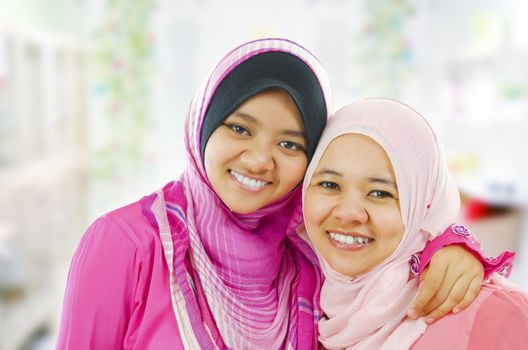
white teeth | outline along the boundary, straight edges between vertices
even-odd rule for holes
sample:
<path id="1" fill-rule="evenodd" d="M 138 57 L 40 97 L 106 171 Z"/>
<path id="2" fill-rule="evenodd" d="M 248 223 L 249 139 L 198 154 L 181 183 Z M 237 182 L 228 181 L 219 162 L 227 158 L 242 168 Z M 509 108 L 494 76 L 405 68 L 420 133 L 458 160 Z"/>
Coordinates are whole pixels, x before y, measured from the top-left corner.
<path id="1" fill-rule="evenodd" d="M 267 184 L 267 182 L 259 180 L 249 178 L 243 175 L 232 170 L 231 171 L 230 170 L 232 176 L 233 175 L 237 181 L 241 183 L 246 186 L 257 189 L 261 188 Z"/>
<path id="2" fill-rule="evenodd" d="M 352 245 L 353 244 L 357 245 L 360 244 L 366 244 L 370 242 L 369 238 L 360 237 L 356 236 L 345 235 L 333 232 L 329 233 L 332 239 L 341 243 L 346 244 Z"/>

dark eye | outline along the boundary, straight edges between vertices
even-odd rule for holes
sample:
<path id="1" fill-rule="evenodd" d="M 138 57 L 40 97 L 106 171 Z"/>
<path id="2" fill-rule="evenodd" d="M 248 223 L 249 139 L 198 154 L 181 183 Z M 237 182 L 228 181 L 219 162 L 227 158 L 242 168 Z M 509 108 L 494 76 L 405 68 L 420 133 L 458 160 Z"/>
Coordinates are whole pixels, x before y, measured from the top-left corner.
<path id="1" fill-rule="evenodd" d="M 318 185 L 325 189 L 332 190 L 340 190 L 340 186 L 337 183 L 329 181 L 322 181 L 318 183 Z"/>
<path id="2" fill-rule="evenodd" d="M 236 124 L 225 124 L 226 126 L 234 132 L 241 135 L 245 135 L 249 136 L 251 135 L 248 129 Z"/>
<path id="3" fill-rule="evenodd" d="M 370 196 L 378 198 L 394 198 L 396 197 L 389 192 L 381 190 L 374 190 L 369 192 L 369 196 Z"/>
<path id="4" fill-rule="evenodd" d="M 300 150 L 304 151 L 304 147 L 300 144 L 295 142 L 289 141 L 283 141 L 279 143 L 280 146 L 285 148 L 289 150 L 293 150 L 295 151 Z"/>

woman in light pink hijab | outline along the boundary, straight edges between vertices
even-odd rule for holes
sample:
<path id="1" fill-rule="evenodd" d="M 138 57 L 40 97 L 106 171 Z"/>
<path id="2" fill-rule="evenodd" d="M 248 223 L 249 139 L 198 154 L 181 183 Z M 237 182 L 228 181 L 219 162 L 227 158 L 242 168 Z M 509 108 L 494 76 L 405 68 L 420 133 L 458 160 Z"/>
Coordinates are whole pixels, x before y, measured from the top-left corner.
<path id="1" fill-rule="evenodd" d="M 304 212 L 307 231 L 318 254 L 326 279 L 321 290 L 321 306 L 325 314 L 319 324 L 320 342 L 327 349 L 497 349 L 525 349 L 528 343 L 528 296 L 503 277 L 509 274 L 514 253 L 506 252 L 496 259 L 505 263 L 502 268 L 491 275 L 475 302 L 462 312 L 449 315 L 430 326 L 422 319 L 413 320 L 407 317 L 406 310 L 417 293 L 418 287 L 415 275 L 410 272 L 410 262 L 419 259 L 414 254 L 423 250 L 428 240 L 438 236 L 444 228 L 454 222 L 460 209 L 459 192 L 449 172 L 437 138 L 426 120 L 410 107 L 394 100 L 382 99 L 368 99 L 348 105 L 330 118 L 307 172 L 303 188 Z M 473 239 L 468 230 L 460 225 L 452 225 L 453 233 Z"/>

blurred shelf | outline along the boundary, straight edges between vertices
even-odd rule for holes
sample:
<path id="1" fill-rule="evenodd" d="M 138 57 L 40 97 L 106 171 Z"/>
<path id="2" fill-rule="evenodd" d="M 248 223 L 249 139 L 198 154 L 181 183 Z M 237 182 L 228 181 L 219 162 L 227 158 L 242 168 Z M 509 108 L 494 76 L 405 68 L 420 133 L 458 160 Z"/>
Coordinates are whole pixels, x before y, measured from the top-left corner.
<path id="1" fill-rule="evenodd" d="M 45 327 L 54 316 L 57 307 L 56 303 L 50 303 L 49 300 L 55 300 L 54 293 L 56 291 L 49 286 L 44 285 L 39 289 L 24 291 L 24 296 L 18 300 L 13 300 L 8 303 L 4 302 L 0 302 L 0 313 L 2 316 L 2 327 L 0 327 L 0 349 L 11 350 L 19 349 L 32 334 L 41 327 Z"/>
<path id="2" fill-rule="evenodd" d="M 24 189 L 28 187 L 37 188 L 51 188 L 59 182 L 68 177 L 83 171 L 87 171 L 88 167 L 87 161 L 78 155 L 68 154 L 56 155 L 30 162 L 23 165 L 9 168 L 0 174 L 0 194 L 7 196 L 18 190 Z"/>
<path id="3" fill-rule="evenodd" d="M 54 327 L 62 295 L 63 283 L 57 283 L 64 271 L 56 267 L 67 264 L 80 235 L 88 205 L 86 177 L 88 172 L 87 156 L 88 118 L 88 66 L 92 58 L 86 45 L 80 40 L 25 27 L 0 25 L 0 82 L 0 175 L 0 248 L 13 254 L 6 254 L 6 268 L 16 272 L 18 278 L 10 285 L 11 280 L 7 280 L 5 293 L 0 294 L 0 350 L 18 350 L 39 330 Z"/>
<path id="4" fill-rule="evenodd" d="M 484 202 L 492 206 L 496 206 L 522 208 L 523 207 L 528 206 L 528 194 L 524 193 L 520 179 L 517 181 L 512 180 L 508 181 L 498 180 L 493 180 L 476 177 L 460 177 L 456 179 L 460 190 L 462 192 L 466 195 Z"/>

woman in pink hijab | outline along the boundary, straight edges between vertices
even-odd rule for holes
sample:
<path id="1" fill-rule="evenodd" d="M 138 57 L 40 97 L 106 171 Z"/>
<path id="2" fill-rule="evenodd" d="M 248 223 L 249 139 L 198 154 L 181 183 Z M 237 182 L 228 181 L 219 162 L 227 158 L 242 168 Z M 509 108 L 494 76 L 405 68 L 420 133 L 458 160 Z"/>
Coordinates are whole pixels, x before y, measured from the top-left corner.
<path id="1" fill-rule="evenodd" d="M 505 252 L 495 260 L 502 263 L 491 270 L 488 279 L 476 300 L 466 309 L 458 313 L 449 315 L 429 326 L 424 319 L 411 319 L 405 314 L 408 306 L 418 292 L 415 264 L 420 260 L 416 254 L 422 251 L 429 240 L 436 237 L 456 219 L 460 205 L 458 189 L 448 170 L 437 137 L 425 119 L 407 105 L 389 99 L 368 99 L 350 104 L 335 114 L 329 121 L 307 171 L 303 187 L 306 230 L 318 254 L 325 276 L 321 294 L 321 305 L 324 315 L 319 324 L 320 341 L 326 349 L 525 349 L 528 343 L 528 296 L 503 277 L 509 275 L 513 253 Z M 475 241 L 470 232 L 463 225 L 451 225 L 453 234 Z"/>
<path id="2" fill-rule="evenodd" d="M 331 109 L 331 94 L 327 76 L 317 59 L 299 45 L 284 39 L 263 39 L 248 42 L 234 49 L 221 59 L 192 101 L 185 126 L 185 148 L 188 164 L 180 178 L 141 200 L 102 216 L 89 227 L 76 250 L 69 273 L 57 346 L 61 349 L 309 349 L 317 347 L 317 322 L 320 314 L 319 293 L 322 280 L 317 258 L 310 246 L 296 232 L 302 221 L 300 184 Z M 438 288 L 431 288 L 423 302 L 425 311 L 438 316 L 460 303 L 469 303 L 480 288 L 482 266 L 472 254 L 457 247 L 440 249 L 459 252 L 431 260 L 430 270 L 438 270 L 443 273 L 427 273 L 429 285 L 441 285 L 439 291 L 454 291 L 455 298 L 444 301 L 448 292 L 426 303 Z M 454 242 L 447 239 L 433 246 L 432 252 Z M 444 280 L 444 269 L 461 278 Z M 427 265 L 429 259 L 423 259 L 421 269 Z"/>

